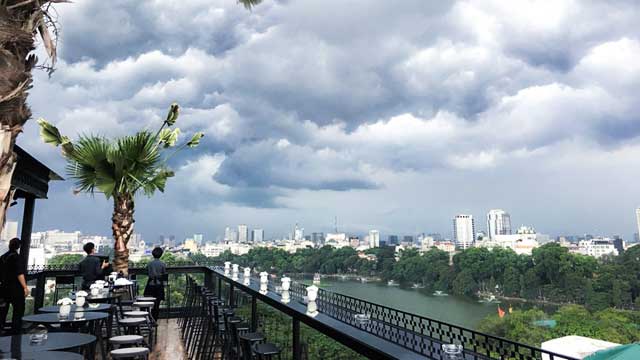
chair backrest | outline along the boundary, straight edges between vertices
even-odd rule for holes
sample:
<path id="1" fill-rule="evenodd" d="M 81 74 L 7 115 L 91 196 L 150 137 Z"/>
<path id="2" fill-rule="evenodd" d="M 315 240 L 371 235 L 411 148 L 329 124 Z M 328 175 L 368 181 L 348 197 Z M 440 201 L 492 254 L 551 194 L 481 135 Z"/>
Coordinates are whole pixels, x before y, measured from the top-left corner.
<path id="1" fill-rule="evenodd" d="M 71 285 L 75 286 L 75 276 L 69 275 L 65 275 L 67 276 L 56 276 L 55 279 L 56 286 L 61 285 Z"/>
<path id="2" fill-rule="evenodd" d="M 241 359 L 244 360 L 253 360 L 253 353 L 251 345 L 251 342 L 247 339 L 241 336 L 240 335 L 239 342 L 240 340 L 241 355 Z"/>

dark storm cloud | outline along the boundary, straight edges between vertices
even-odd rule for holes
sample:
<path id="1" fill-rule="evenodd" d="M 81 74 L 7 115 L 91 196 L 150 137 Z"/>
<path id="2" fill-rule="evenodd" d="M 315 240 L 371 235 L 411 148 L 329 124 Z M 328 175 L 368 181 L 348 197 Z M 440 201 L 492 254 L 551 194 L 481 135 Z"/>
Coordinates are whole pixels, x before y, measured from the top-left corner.
<path id="1" fill-rule="evenodd" d="M 414 172 L 428 178 L 436 173 L 459 184 L 510 164 L 501 177 L 505 189 L 518 183 L 518 165 L 542 169 L 559 154 L 575 154 L 582 148 L 628 160 L 624 149 L 638 146 L 638 94 L 640 87 L 639 9 L 634 2 L 425 1 L 415 0 L 401 2 L 357 0 L 266 1 L 249 12 L 232 0 L 120 1 L 86 1 L 58 6 L 62 25 L 60 65 L 51 80 L 39 73 L 30 100 L 35 117 L 44 116 L 72 136 L 85 131 L 116 135 L 159 125 L 173 100 L 183 105 L 178 125 L 187 133 L 203 130 L 207 134 L 200 148 L 175 158 L 172 164 L 179 174 L 162 199 L 193 215 L 191 210 L 214 212 L 216 207 L 287 209 L 334 211 L 347 198 L 358 204 L 371 198 L 383 203 L 420 186 L 424 178 L 408 176 Z M 29 125 L 20 141 L 53 166 L 62 166 L 58 153 L 39 143 L 34 125 Z M 486 201 L 471 195 L 486 193 L 481 189 L 451 201 L 453 208 L 467 201 Z M 448 193 L 452 189 L 430 178 L 437 191 Z M 570 178 L 570 166 L 557 177 Z M 553 198 L 557 189 L 547 189 Z"/>

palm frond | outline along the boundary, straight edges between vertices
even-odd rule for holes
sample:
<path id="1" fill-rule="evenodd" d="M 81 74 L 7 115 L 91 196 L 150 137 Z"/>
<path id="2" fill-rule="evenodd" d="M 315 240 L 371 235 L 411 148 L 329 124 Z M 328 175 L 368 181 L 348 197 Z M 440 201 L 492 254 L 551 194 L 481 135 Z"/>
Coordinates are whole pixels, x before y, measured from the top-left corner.
<path id="1" fill-rule="evenodd" d="M 261 0 L 238 0 L 238 2 L 242 4 L 246 9 L 250 10 L 255 6 L 261 3 L 263 1 Z"/>

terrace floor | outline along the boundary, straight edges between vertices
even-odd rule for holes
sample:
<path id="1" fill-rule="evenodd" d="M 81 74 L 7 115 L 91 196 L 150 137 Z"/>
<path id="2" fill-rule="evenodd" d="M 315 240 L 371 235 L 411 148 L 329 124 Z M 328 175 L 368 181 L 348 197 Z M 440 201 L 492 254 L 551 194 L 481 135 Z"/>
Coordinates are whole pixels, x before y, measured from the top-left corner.
<path id="1" fill-rule="evenodd" d="M 158 323 L 158 340 L 154 347 L 153 351 L 150 356 L 149 360 L 182 360 L 187 358 L 184 349 L 181 336 L 180 335 L 180 330 L 177 323 L 177 319 L 161 319 Z"/>

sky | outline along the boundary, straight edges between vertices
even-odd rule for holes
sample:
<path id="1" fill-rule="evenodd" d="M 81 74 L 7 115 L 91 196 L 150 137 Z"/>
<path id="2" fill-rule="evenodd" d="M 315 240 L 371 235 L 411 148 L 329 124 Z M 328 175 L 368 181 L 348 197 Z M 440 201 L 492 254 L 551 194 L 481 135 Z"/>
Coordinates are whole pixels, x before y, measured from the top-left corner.
<path id="1" fill-rule="evenodd" d="M 460 213 L 473 214 L 477 230 L 485 230 L 487 210 L 500 207 L 511 214 L 513 226 L 529 225 L 546 234 L 620 234 L 628 239 L 636 230 L 634 209 L 640 205 L 640 100 L 640 8 L 632 1 L 497 1 L 267 0 L 249 11 L 234 0 L 108 1 L 81 0 L 56 6 L 59 29 L 59 58 L 53 75 L 37 69 L 29 100 L 33 115 L 17 143 L 67 178 L 59 151 L 39 141 L 35 119 L 44 117 L 71 138 L 88 133 L 116 136 L 159 126 L 172 101 L 183 108 L 177 124 L 186 135 L 204 130 L 203 145 L 171 160 L 175 173 L 164 194 L 136 199 L 136 230 L 150 241 L 165 233 L 179 238 L 202 232 L 209 241 L 222 236 L 225 227 L 240 224 L 265 229 L 267 238 L 287 234 L 297 222 L 308 232 L 332 230 L 335 216 L 340 230 L 357 233 L 380 229 L 382 236 L 437 232 L 451 237 L 453 216 Z M 111 203 L 101 195 L 73 195 L 73 180 L 52 184 L 48 200 L 38 201 L 34 230 L 60 229 L 110 235 Z M 10 218 L 19 218 L 20 206 L 12 208 Z"/>

